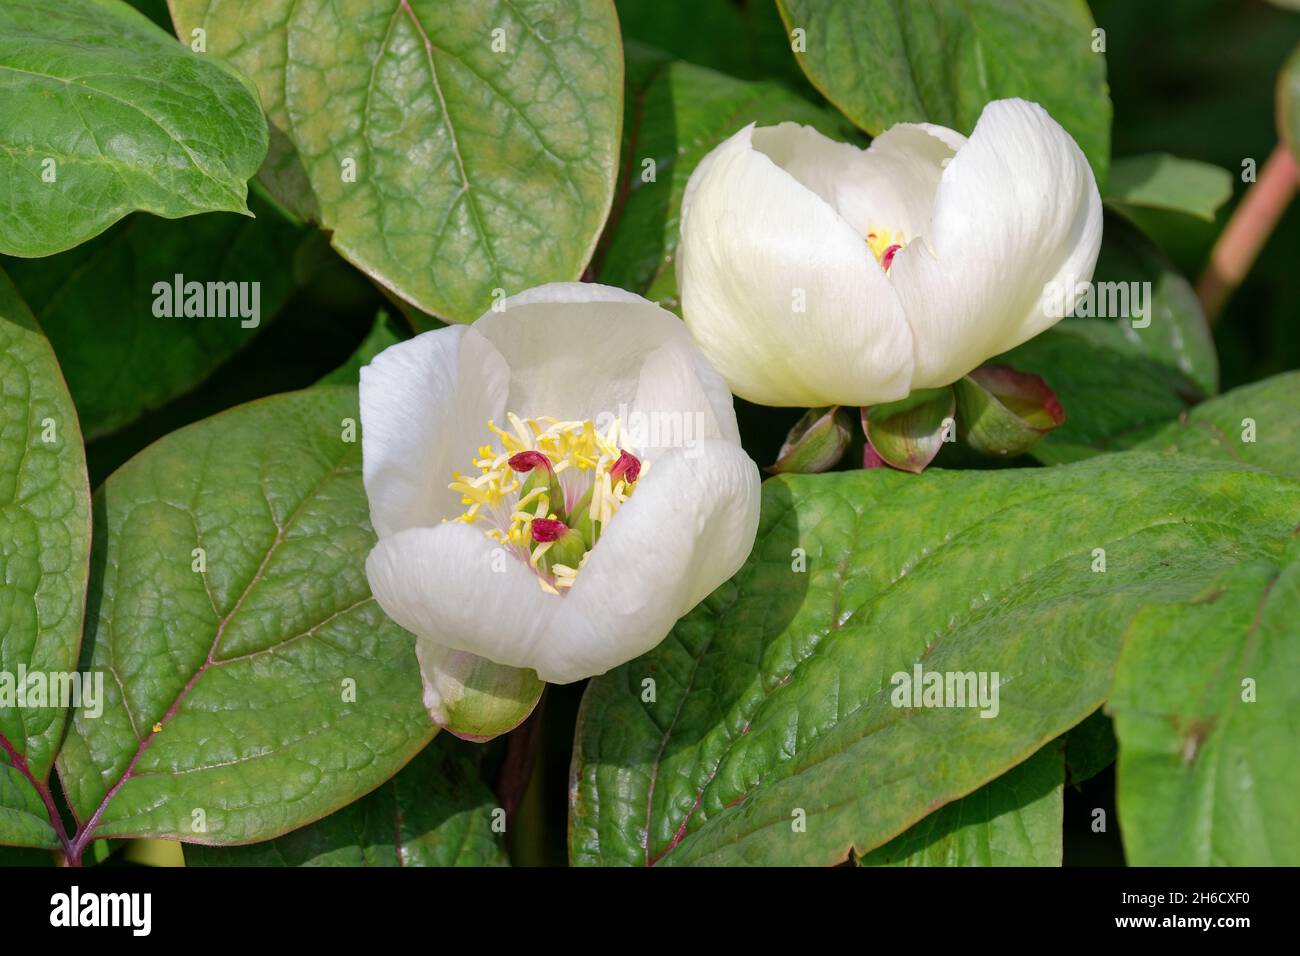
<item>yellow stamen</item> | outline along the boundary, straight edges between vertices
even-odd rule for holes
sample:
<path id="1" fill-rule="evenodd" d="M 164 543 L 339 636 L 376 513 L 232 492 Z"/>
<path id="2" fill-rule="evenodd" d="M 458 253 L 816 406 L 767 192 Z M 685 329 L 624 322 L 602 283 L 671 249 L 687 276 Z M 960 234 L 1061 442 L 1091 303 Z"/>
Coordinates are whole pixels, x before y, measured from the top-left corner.
<path id="1" fill-rule="evenodd" d="M 481 526 L 490 539 L 516 552 L 533 569 L 544 592 L 558 594 L 557 588 L 570 588 L 587 559 L 585 554 L 577 568 L 556 564 L 547 571 L 541 560 L 553 543 L 532 540 L 532 521 L 541 518 L 555 519 L 566 507 L 566 501 L 551 501 L 547 487 L 536 487 L 520 497 L 521 478 L 509 465 L 510 458 L 522 451 L 538 451 L 547 457 L 554 473 L 576 472 L 566 480 L 566 496 L 581 497 L 589 480 L 593 490 L 588 517 L 597 523 L 597 535 L 636 489 L 621 479 L 614 483 L 609 473 L 627 447 L 622 423 L 616 418 L 602 433 L 591 420 L 559 420 L 548 416 L 525 420 L 511 411 L 506 414 L 507 430 L 489 420 L 486 428 L 498 439 L 497 444 L 479 445 L 473 463 L 478 475 L 471 477 L 455 472 L 448 488 L 458 493 L 467 510 L 454 520 Z M 642 463 L 641 476 L 647 472 L 649 463 Z"/>
<path id="2" fill-rule="evenodd" d="M 902 230 L 893 231 L 873 225 L 870 225 L 865 241 L 873 255 L 887 271 L 892 261 L 893 255 L 906 244 Z"/>

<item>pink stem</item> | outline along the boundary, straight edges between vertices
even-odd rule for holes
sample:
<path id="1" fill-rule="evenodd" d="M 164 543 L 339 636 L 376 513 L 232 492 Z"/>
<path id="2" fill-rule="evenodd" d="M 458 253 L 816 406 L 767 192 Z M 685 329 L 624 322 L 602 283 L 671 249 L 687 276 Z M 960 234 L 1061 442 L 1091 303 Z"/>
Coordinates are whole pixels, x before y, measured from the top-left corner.
<path id="1" fill-rule="evenodd" d="M 1214 324 L 1228 299 L 1245 277 L 1261 249 L 1300 186 L 1300 169 L 1287 146 L 1279 143 L 1266 161 L 1257 182 L 1248 189 L 1213 248 L 1208 263 L 1197 284 L 1197 295 L 1209 322 Z"/>

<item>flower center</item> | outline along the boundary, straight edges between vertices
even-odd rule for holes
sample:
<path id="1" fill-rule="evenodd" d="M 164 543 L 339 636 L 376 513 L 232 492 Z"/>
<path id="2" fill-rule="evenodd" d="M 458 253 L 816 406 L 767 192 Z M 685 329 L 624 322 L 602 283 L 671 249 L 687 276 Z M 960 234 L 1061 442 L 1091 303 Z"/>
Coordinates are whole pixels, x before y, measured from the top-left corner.
<path id="1" fill-rule="evenodd" d="M 887 273 L 897 252 L 906 244 L 901 229 L 898 233 L 872 225 L 869 229 L 865 240 L 872 253 Z"/>
<path id="2" fill-rule="evenodd" d="M 571 587 L 604 528 L 631 493 L 647 465 L 624 447 L 625 435 L 617 418 L 602 432 L 590 421 L 561 421 L 551 418 L 525 419 L 508 412 L 509 431 L 487 422 L 498 442 L 480 446 L 473 464 L 478 474 L 472 478 L 455 471 L 449 489 L 459 492 L 466 511 L 454 520 L 481 526 L 485 533 L 530 566 L 544 592 L 559 594 L 559 589 Z"/>

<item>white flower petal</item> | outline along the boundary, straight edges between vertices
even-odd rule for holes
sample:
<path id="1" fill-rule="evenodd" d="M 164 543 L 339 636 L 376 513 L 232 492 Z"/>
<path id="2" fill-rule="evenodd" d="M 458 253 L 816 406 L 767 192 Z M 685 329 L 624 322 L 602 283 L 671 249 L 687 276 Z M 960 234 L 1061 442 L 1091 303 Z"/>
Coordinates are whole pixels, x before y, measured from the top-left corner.
<path id="1" fill-rule="evenodd" d="M 810 407 L 831 404 L 864 405 L 901 398 L 908 392 L 912 360 L 911 334 L 886 276 L 858 232 L 823 199 L 750 144 L 755 131 L 751 125 L 713 150 L 692 173 L 683 201 L 678 271 L 685 321 L 696 341 L 737 395 L 762 404 Z"/>
<path id="2" fill-rule="evenodd" d="M 759 518 L 760 480 L 756 466 L 738 446 L 715 440 L 688 450 L 676 449 L 662 456 L 608 525 L 551 622 L 546 637 L 535 646 L 531 664 L 544 681 L 565 683 L 602 673 L 652 649 L 667 635 L 675 621 L 739 570 L 753 546 Z"/>
<path id="3" fill-rule="evenodd" d="M 507 408 L 524 417 L 550 416 L 568 420 L 592 420 L 602 429 L 617 415 L 626 427 L 638 415 L 649 437 L 672 432 L 672 423 L 689 423 L 688 439 L 724 438 L 739 442 L 732 396 L 725 383 L 700 352 L 680 319 L 637 295 L 616 288 L 585 283 L 556 283 L 531 289 L 506 301 L 504 312 L 489 312 L 472 327 L 472 334 L 485 336 L 510 364 L 511 380 Z"/>
<path id="4" fill-rule="evenodd" d="M 689 335 L 677 318 L 649 301 L 620 289 L 587 283 L 555 283 L 532 289 L 504 301 L 503 311 L 488 311 L 472 328 L 492 343 L 509 365 L 511 377 L 507 408 L 523 417 L 551 416 L 566 420 L 594 419 L 600 414 L 618 415 L 620 406 L 630 407 L 637 394 L 643 362 L 654 352 L 670 342 L 689 343 Z"/>
<path id="5" fill-rule="evenodd" d="M 380 538 L 411 527 L 427 527 L 463 511 L 458 495 L 447 488 L 454 470 L 467 468 L 476 445 L 481 443 L 486 419 L 500 416 L 510 374 L 503 360 L 481 339 L 475 341 L 464 325 L 429 332 L 388 348 L 360 371 L 360 405 L 362 424 L 363 476 L 373 525 Z"/>
<path id="6" fill-rule="evenodd" d="M 864 237 L 873 228 L 885 228 L 909 240 L 928 232 L 935 195 L 945 164 L 966 140 L 959 132 L 933 124 L 898 123 L 874 139 L 867 150 L 831 140 L 812 128 L 786 122 L 774 127 L 755 130 L 754 147 L 771 157 L 773 161 L 809 189 L 821 196 Z"/>
<path id="7" fill-rule="evenodd" d="M 1102 224 L 1101 202 L 1090 166 L 1073 139 L 1039 105 L 1022 100 L 1002 100 L 987 105 L 971 137 L 950 162 L 936 194 L 932 228 L 922 242 L 911 242 L 895 256 L 890 276 L 904 306 L 915 339 L 915 389 L 949 384 L 990 358 L 1040 333 L 1059 319 L 1046 305 L 1048 283 L 1090 280 L 1100 245 Z"/>
<path id="8" fill-rule="evenodd" d="M 381 539 L 367 558 L 366 569 L 371 589 L 380 606 L 394 621 L 417 636 L 443 646 L 476 654 L 498 663 L 523 668 L 532 667 L 533 648 L 544 635 L 561 598 L 543 593 L 533 572 L 521 559 L 507 552 L 478 528 L 457 521 L 430 528 L 412 528 Z"/>
<path id="9" fill-rule="evenodd" d="M 694 345 L 685 329 L 681 326 L 683 337 L 666 343 L 647 356 L 641 370 L 636 394 L 623 425 L 628 428 L 636 447 L 646 460 L 653 461 L 663 449 L 689 447 L 700 441 L 722 439 L 738 445 L 740 440 L 731 393 L 726 384 Z"/>

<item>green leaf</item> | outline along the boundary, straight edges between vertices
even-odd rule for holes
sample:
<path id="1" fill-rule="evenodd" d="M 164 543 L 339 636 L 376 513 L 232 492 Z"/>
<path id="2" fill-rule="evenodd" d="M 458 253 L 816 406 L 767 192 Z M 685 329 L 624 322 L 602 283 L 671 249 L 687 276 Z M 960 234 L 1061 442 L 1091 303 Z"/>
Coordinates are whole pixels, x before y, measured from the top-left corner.
<path id="1" fill-rule="evenodd" d="M 1104 55 L 1093 50 L 1095 24 L 1084 0 L 931 0 L 925 3 L 899 3 L 894 0 L 777 0 L 778 8 L 796 44 L 802 29 L 805 49 L 795 55 L 813 85 L 860 127 L 875 136 L 897 122 L 931 121 L 969 135 L 987 102 L 1017 96 L 1040 103 L 1076 140 L 1092 165 L 1099 185 L 1105 182 L 1109 161 L 1111 112 Z"/>
<path id="2" fill-rule="evenodd" d="M 317 384 L 324 385 L 341 384 L 354 386 L 358 384 L 360 369 L 386 348 L 401 341 L 408 335 L 387 312 L 380 310 L 376 315 L 370 332 L 346 362 L 320 379 Z"/>
<path id="3" fill-rule="evenodd" d="M 816 106 L 777 83 L 741 81 L 699 66 L 667 60 L 663 53 L 629 45 L 623 150 L 619 189 L 609 223 L 592 266 L 598 281 L 641 293 L 670 309 L 678 309 L 675 256 L 680 230 L 680 204 L 688 180 L 698 163 L 715 147 L 748 124 L 773 125 L 786 120 L 808 125 L 839 141 L 853 138 L 853 129 L 833 112 Z"/>
<path id="4" fill-rule="evenodd" d="M 205 28 L 209 51 L 226 58 L 257 81 L 272 129 L 272 148 L 261 178 L 280 201 L 330 231 L 335 249 L 373 279 L 426 312 L 455 321 L 472 322 L 492 304 L 494 288 L 511 294 L 543 282 L 578 278 L 591 255 L 612 200 L 621 109 L 622 66 L 617 19 L 609 0 L 493 0 L 477 4 L 421 0 L 341 6 L 328 0 L 274 0 L 240 5 L 207 0 L 175 0 L 171 6 L 179 35 Z"/>
<path id="5" fill-rule="evenodd" d="M 1164 152 L 1117 159 L 1112 166 L 1105 196 L 1107 202 L 1120 207 L 1152 208 L 1184 213 L 1210 222 L 1214 221 L 1217 210 L 1232 196 L 1233 176 L 1228 171 L 1210 164 L 1176 157 Z"/>
<path id="6" fill-rule="evenodd" d="M 965 797 L 944 806 L 896 838 L 858 859 L 861 866 L 1061 866 L 1062 859 L 1063 776 L 1064 765 L 1061 745 L 1053 742 L 1023 763 Z"/>
<path id="7" fill-rule="evenodd" d="M 0 844 L 54 848 L 58 843 L 37 787 L 46 785 L 68 709 L 47 698 L 43 707 L 25 696 L 20 707 L 16 684 L 28 675 L 40 673 L 44 685 L 76 669 L 89 570 L 91 507 L 83 447 L 76 413 L 49 342 L 4 272 L 0 270 Z"/>
<path id="8" fill-rule="evenodd" d="M 1300 47 L 1297 47 L 1287 61 L 1279 76 L 1277 91 L 1278 130 L 1283 142 L 1288 144 L 1294 157 L 1300 163 Z"/>
<path id="9" fill-rule="evenodd" d="M 1065 319 L 1050 330 L 994 360 L 1041 376 L 1056 395 L 1066 418 L 1062 424 L 1029 449 L 1029 454 L 1047 465 L 1081 460 L 1140 441 L 1192 407 L 1200 392 L 1184 375 L 1137 349 L 1120 323 L 1097 319 Z"/>
<path id="10" fill-rule="evenodd" d="M 355 388 L 321 387 L 247 404 L 173 433 L 141 453 L 112 475 L 96 495 L 96 534 L 87 629 L 86 665 L 106 673 L 103 716 L 76 711 L 57 764 L 69 803 L 79 822 L 95 821 L 95 836 L 152 836 L 218 844 L 265 840 L 327 815 L 386 781 L 426 744 L 434 730 L 423 708 L 413 638 L 388 620 L 370 595 L 363 562 L 374 541 L 362 479 Z"/>
<path id="11" fill-rule="evenodd" d="M 884 843 L 940 807 L 991 781 L 1097 709 L 1108 692 L 1125 624 L 1141 606 L 1187 598 L 1226 566 L 1278 553 L 1300 517 L 1300 482 L 1226 463 L 1125 453 L 1056 468 L 949 472 L 933 469 L 918 477 L 886 469 L 767 479 L 755 551 L 736 576 L 685 617 L 657 649 L 589 683 L 578 722 L 571 786 L 570 856 L 578 864 L 733 863 L 831 864 Z M 923 664 L 926 672 L 999 673 L 999 715 L 983 719 L 975 708 L 897 708 L 892 676 Z M 1096 573 L 1096 548 L 1105 549 L 1106 571 Z M 804 833 L 793 828 L 803 810 Z"/>
<path id="12" fill-rule="evenodd" d="M 1135 443 L 1187 410 L 1193 402 L 1217 391 L 1218 363 L 1208 326 L 1191 285 L 1144 235 L 1121 217 L 1107 213 L 1102 248 L 1091 286 L 1091 298 L 1076 306 L 1075 314 L 1033 339 L 991 361 L 1040 375 L 1055 393 L 1065 415 L 1065 421 L 1029 451 L 1043 463 L 1053 464 L 1076 460 Z"/>
<path id="13" fill-rule="evenodd" d="M 228 214 L 203 215 L 180 222 L 136 214 L 98 237 L 61 255 L 42 259 L 12 259 L 4 263 L 54 345 L 88 440 L 116 431 L 201 384 L 224 361 L 247 344 L 276 317 L 295 287 L 291 261 L 303 232 L 255 192 L 249 202 L 258 219 Z M 158 315 L 154 307 L 171 306 L 176 275 L 183 277 L 178 304 L 185 303 L 184 284 L 203 283 L 203 316 Z M 253 314 L 245 319 L 237 308 L 241 300 Z M 165 285 L 161 301 L 156 283 Z"/>
<path id="14" fill-rule="evenodd" d="M 0 153 L 0 175 L 9 196 L 0 213 L 0 254 L 40 257 L 66 250 L 92 237 L 128 213 L 139 209 L 172 219 L 208 211 L 246 212 L 246 185 L 267 152 L 267 130 L 255 89 L 232 69 L 190 51 L 125 4 L 111 0 L 64 0 L 56 5 L 37 0 L 8 0 L 0 6 L 0 95 L 6 118 Z"/>
<path id="15" fill-rule="evenodd" d="M 1295 812 L 1300 783 L 1297 729 L 1300 725 L 1300 650 L 1295 623 L 1300 613 L 1300 550 L 1294 540 L 1283 563 L 1255 560 L 1228 571 L 1194 600 L 1183 604 L 1145 609 L 1132 623 L 1120 661 L 1108 710 L 1114 715 L 1120 748 L 1117 772 L 1118 807 L 1127 861 L 1134 866 L 1300 865 L 1300 816 Z"/>
<path id="16" fill-rule="evenodd" d="M 1300 370 L 1276 376 L 1238 388 L 1198 406 L 1190 412 L 1138 442 L 1133 446 L 1167 454 L 1217 458 L 1255 466 L 1289 477 L 1300 478 Z"/>
<path id="17" fill-rule="evenodd" d="M 467 745 L 443 733 L 395 777 L 367 796 L 324 819 L 268 842 L 236 847 L 191 846 L 185 850 L 186 863 L 193 866 L 484 866 L 508 864 L 502 835 L 493 831 L 493 814 L 499 803 L 483 781 Z"/>
<path id="18" fill-rule="evenodd" d="M 0 846 L 25 847 L 54 850 L 61 846 L 41 798 L 28 776 L 12 765 L 6 748 L 0 748 Z"/>

